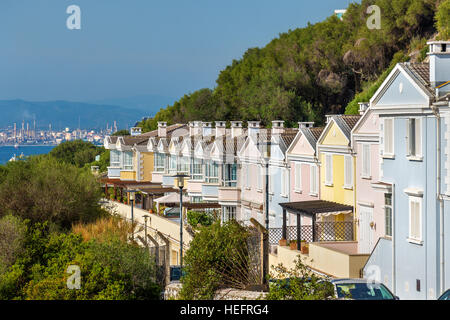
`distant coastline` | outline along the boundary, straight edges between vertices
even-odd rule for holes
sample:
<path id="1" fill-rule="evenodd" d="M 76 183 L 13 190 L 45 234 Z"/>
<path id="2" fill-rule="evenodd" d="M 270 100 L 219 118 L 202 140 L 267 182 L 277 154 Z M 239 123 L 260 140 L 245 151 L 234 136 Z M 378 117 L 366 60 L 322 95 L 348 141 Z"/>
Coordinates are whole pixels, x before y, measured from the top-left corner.
<path id="1" fill-rule="evenodd" d="M 17 147 L 54 147 L 58 145 L 56 144 L 20 144 L 22 145 L 17 145 Z M 11 144 L 0 144 L 0 147 L 15 147 L 15 145 Z"/>

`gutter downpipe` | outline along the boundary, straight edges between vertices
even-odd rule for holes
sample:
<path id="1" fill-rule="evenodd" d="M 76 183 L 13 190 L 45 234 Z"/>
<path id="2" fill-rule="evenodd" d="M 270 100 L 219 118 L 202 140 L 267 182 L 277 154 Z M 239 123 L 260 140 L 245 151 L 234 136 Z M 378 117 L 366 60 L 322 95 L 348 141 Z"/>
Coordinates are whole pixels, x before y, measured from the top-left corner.
<path id="1" fill-rule="evenodd" d="M 444 214 L 443 216 L 444 208 L 444 204 L 443 199 L 441 193 L 441 124 L 440 126 L 441 118 L 439 113 L 439 109 L 435 104 L 431 108 L 433 112 L 436 117 L 436 123 L 437 145 L 436 152 L 437 160 L 436 158 L 437 182 L 437 199 L 439 202 L 439 250 L 440 269 L 439 294 L 437 295 L 441 295 L 444 291 L 445 282 L 444 275 L 445 277 L 444 269 L 445 265 L 444 256 Z"/>
<path id="2" fill-rule="evenodd" d="M 396 253 L 395 244 L 396 236 L 395 225 L 396 227 L 395 221 L 395 217 L 396 215 L 395 210 L 396 206 L 395 187 L 395 183 L 392 183 L 392 213 L 392 278 L 393 286 L 392 284 L 394 296 L 395 295 L 397 295 L 396 276 L 396 259 L 395 261 Z"/>

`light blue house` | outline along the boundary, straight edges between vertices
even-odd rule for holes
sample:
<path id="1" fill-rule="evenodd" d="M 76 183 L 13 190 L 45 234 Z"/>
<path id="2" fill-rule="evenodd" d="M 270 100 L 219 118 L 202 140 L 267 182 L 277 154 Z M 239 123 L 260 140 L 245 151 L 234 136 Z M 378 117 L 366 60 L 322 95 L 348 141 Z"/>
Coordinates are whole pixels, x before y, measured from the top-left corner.
<path id="1" fill-rule="evenodd" d="M 448 99 L 450 95 L 450 41 L 444 42 L 430 42 L 429 62 L 420 64 L 402 63 L 397 65 L 370 101 L 371 107 L 380 116 L 380 164 L 380 181 L 373 185 L 385 192 L 385 215 L 386 225 L 392 225 L 391 233 L 378 241 L 364 269 L 364 278 L 382 280 L 400 299 L 435 299 L 450 286 L 450 112 Z"/>

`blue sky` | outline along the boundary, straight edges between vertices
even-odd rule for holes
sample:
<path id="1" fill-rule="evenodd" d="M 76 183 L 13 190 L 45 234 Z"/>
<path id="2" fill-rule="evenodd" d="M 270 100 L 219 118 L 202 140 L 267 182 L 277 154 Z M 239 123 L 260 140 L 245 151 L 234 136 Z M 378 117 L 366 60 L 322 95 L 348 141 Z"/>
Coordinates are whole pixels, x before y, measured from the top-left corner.
<path id="1" fill-rule="evenodd" d="M 0 99 L 55 100 L 85 101 L 153 94 L 178 98 L 184 94 L 205 87 L 214 88 L 218 73 L 235 59 L 239 59 L 248 47 L 262 47 L 280 33 L 320 21 L 331 15 L 335 9 L 346 8 L 352 0 L 319 0 L 313 1 L 293 0 L 118 0 L 0 0 Z M 81 8 L 81 30 L 68 30 L 66 26 L 67 15 L 66 8 L 73 3 Z"/>

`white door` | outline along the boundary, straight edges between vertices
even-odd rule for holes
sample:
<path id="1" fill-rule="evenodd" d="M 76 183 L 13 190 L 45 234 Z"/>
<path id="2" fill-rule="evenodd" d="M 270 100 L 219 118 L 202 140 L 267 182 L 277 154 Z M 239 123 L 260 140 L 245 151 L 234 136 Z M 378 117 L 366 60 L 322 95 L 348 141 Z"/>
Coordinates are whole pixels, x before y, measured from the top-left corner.
<path id="1" fill-rule="evenodd" d="M 362 206 L 360 206 L 359 221 L 359 245 L 360 253 L 371 253 L 373 246 L 373 230 L 371 226 L 373 222 L 373 208 Z"/>

